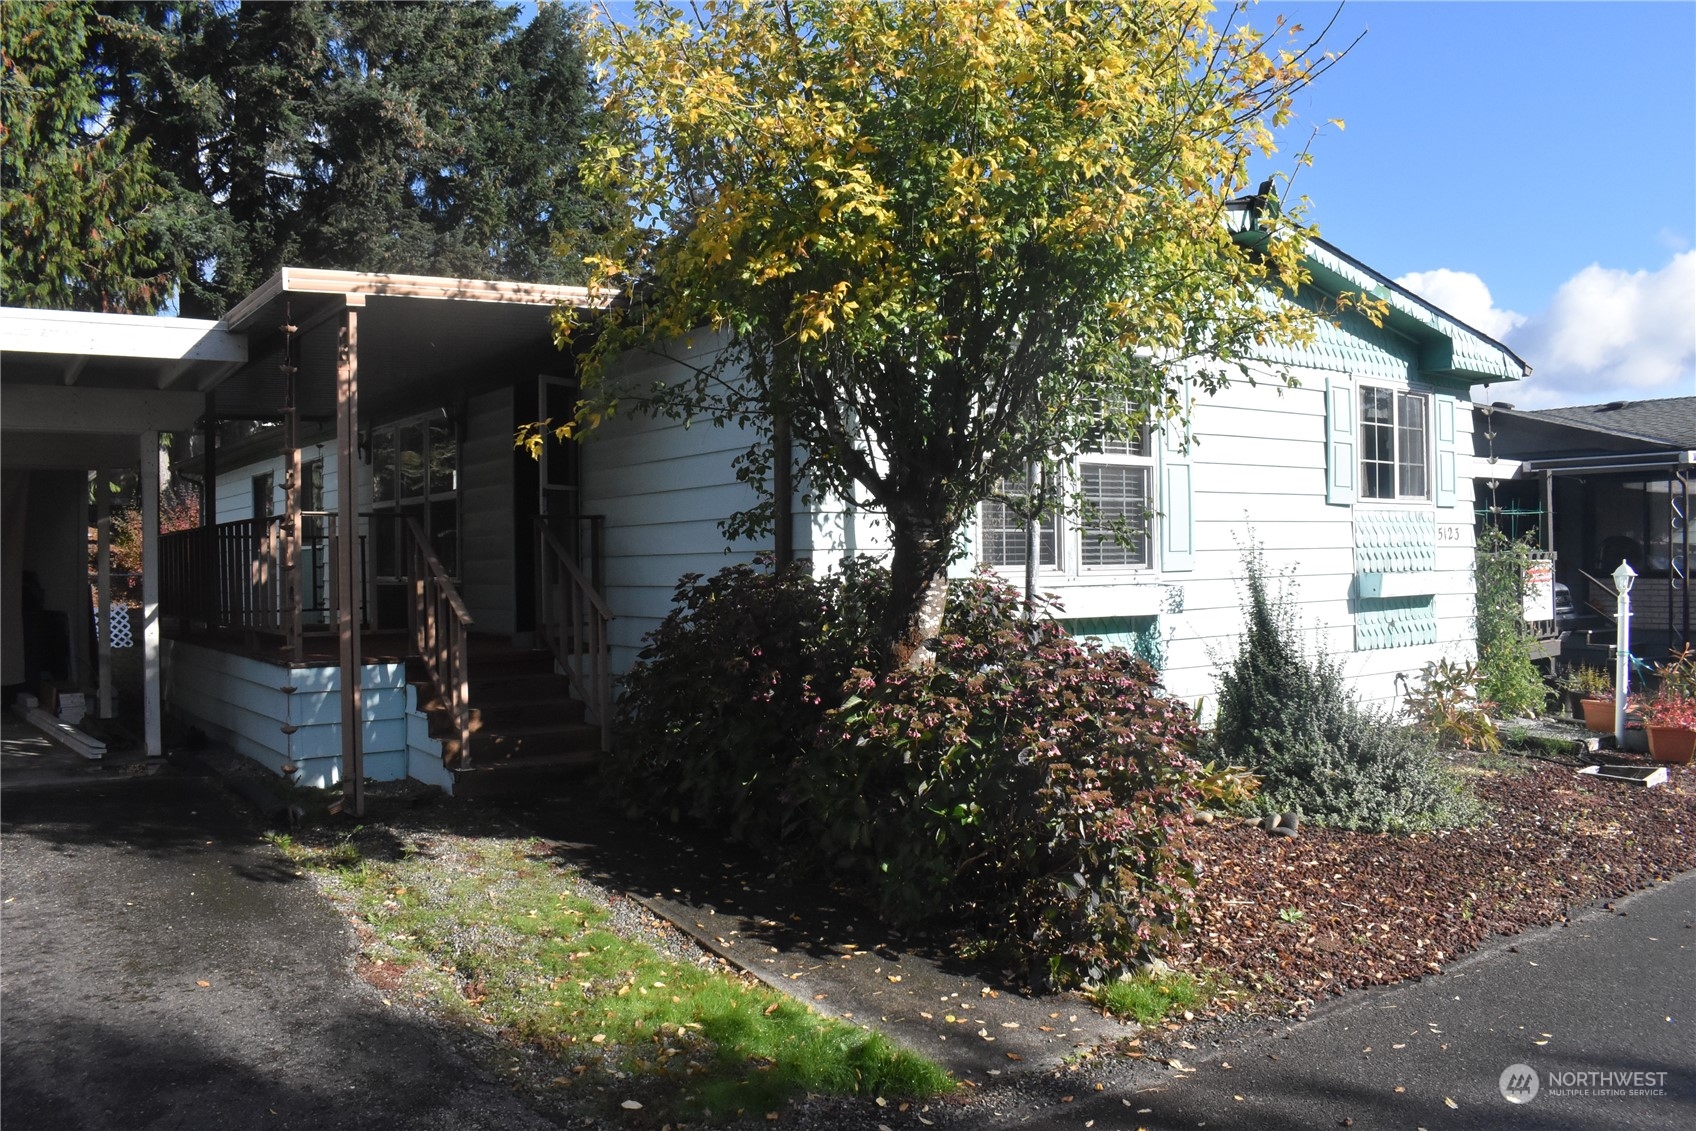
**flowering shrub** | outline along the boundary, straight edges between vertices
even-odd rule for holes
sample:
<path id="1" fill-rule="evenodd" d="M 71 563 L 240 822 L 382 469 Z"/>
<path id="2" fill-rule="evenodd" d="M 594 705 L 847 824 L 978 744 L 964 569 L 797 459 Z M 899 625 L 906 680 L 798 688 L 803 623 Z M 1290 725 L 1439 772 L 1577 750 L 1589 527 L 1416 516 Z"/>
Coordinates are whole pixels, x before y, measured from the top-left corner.
<path id="1" fill-rule="evenodd" d="M 1097 981 L 1129 971 L 1161 949 L 1186 921 L 1194 873 L 1167 846 L 1172 824 L 1196 803 L 1193 718 L 1185 705 L 1161 695 L 1154 670 L 1127 652 L 1075 640 L 1051 621 L 1019 621 L 1016 593 L 982 577 L 954 589 L 949 628 L 936 644 L 933 666 L 876 677 L 857 671 L 851 696 L 831 715 L 821 750 L 798 785 L 826 856 L 871 893 L 884 917 L 899 925 L 959 927 L 974 933 L 990 951 L 1024 965 L 1035 979 L 1055 986 Z"/>
<path id="2" fill-rule="evenodd" d="M 766 562 L 728 567 L 710 578 L 687 574 L 676 586 L 673 611 L 652 634 L 625 684 L 617 721 L 619 743 L 603 769 L 607 782 L 635 814 L 701 822 L 755 844 L 770 844 L 786 835 L 794 818 L 784 794 L 793 763 L 805 757 L 825 710 L 837 705 L 848 671 L 871 662 L 872 630 L 888 576 L 863 560 L 845 562 L 841 572 L 814 579 L 806 562 L 771 570 Z"/>
<path id="3" fill-rule="evenodd" d="M 819 580 L 799 566 L 775 571 L 736 565 L 708 579 L 687 576 L 676 589 L 676 608 L 654 633 L 627 683 L 620 715 L 620 744 L 605 773 L 634 813 L 696 820 L 768 849 L 792 871 L 848 879 L 897 926 L 964 930 L 975 946 L 1025 966 L 1036 980 L 1056 985 L 1100 980 L 1132 969 L 1159 950 L 1186 920 L 1194 873 L 1167 845 L 1171 825 L 1197 803 L 1194 722 L 1186 706 L 1161 695 L 1153 668 L 1125 651 L 1074 640 L 1052 621 L 1024 622 L 1017 592 L 984 576 L 955 584 L 933 666 L 871 675 L 873 627 L 888 577 L 861 561 Z"/>

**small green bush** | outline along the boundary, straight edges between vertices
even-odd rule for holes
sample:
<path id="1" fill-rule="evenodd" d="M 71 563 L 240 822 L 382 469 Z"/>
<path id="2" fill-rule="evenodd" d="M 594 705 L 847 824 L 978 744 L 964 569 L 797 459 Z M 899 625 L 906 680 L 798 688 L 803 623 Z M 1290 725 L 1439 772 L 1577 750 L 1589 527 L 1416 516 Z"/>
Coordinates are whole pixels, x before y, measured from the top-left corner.
<path id="1" fill-rule="evenodd" d="M 1213 739 L 1218 754 L 1251 769 L 1263 779 L 1257 802 L 1263 813 L 1294 810 L 1319 823 L 1350 829 L 1400 831 L 1454 825 L 1470 819 L 1475 805 L 1437 759 L 1425 734 L 1397 723 L 1386 713 L 1362 706 L 1347 687 L 1339 664 L 1322 653 L 1309 657 L 1300 646 L 1287 589 L 1269 589 L 1262 553 L 1254 546 L 1245 555 L 1246 632 L 1235 656 L 1221 673 L 1218 714 Z"/>
<path id="2" fill-rule="evenodd" d="M 1498 714 L 1512 717 L 1540 715 L 1545 710 L 1547 690 L 1532 654 L 1533 637 L 1523 618 L 1526 570 L 1531 560 L 1526 542 L 1512 540 L 1492 526 L 1479 534 L 1475 557 L 1475 626 L 1478 655 L 1478 698 L 1495 705 Z"/>
<path id="3" fill-rule="evenodd" d="M 1416 685 L 1402 680 L 1404 691 L 1403 705 L 1417 728 L 1421 730 L 1441 749 L 1495 753 L 1503 745 L 1495 723 L 1475 692 L 1478 676 L 1476 664 L 1459 665 L 1445 659 L 1425 663 Z"/>

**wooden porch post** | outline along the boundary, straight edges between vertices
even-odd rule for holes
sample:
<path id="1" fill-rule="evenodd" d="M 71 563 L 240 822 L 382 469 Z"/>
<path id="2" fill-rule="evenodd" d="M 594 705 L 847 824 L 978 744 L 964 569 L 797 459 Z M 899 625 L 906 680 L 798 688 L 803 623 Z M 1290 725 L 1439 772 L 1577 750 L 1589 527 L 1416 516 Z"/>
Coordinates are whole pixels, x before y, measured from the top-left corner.
<path id="1" fill-rule="evenodd" d="M 140 482 L 142 506 L 142 601 L 143 725 L 146 754 L 151 758 L 162 756 L 161 721 L 161 642 L 158 606 L 161 568 L 158 540 L 159 510 L 159 432 L 146 430 L 139 436 Z"/>
<path id="2" fill-rule="evenodd" d="M 302 598 L 299 549 L 302 529 L 300 508 L 301 466 L 298 425 L 297 369 L 292 363 L 292 355 L 286 354 L 281 368 L 285 381 L 284 438 L 284 475 L 285 509 L 281 527 L 283 579 L 283 621 L 293 660 L 297 663 L 303 661 Z M 286 326 L 287 340 L 292 340 L 292 326 Z"/>
<path id="3" fill-rule="evenodd" d="M 358 603 L 359 575 L 357 485 L 358 309 L 364 305 L 363 296 L 347 295 L 339 333 L 336 374 L 338 502 L 337 512 L 336 597 L 342 688 L 342 782 L 344 798 L 357 817 L 364 814 L 361 687 L 362 653 Z"/>
<path id="4" fill-rule="evenodd" d="M 111 719 L 114 713 L 114 689 L 112 684 L 111 627 L 112 606 L 110 586 L 111 578 L 111 510 L 110 475 L 105 469 L 97 469 L 96 474 L 97 528 L 97 583 L 98 621 L 96 635 L 98 698 L 98 718 Z"/>

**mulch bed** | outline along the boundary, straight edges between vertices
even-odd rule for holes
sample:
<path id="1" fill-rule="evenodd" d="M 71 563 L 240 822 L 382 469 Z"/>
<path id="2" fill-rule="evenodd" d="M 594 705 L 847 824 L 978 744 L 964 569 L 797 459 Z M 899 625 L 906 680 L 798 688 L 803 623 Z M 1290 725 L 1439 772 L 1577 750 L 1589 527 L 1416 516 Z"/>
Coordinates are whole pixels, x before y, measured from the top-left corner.
<path id="1" fill-rule="evenodd" d="M 1392 983 L 1435 972 L 1488 937 L 1559 922 L 1584 905 L 1619 896 L 1696 868 L 1696 775 L 1689 766 L 1671 766 L 1666 786 L 1645 788 L 1577 777 L 1573 765 L 1526 759 L 1512 773 L 1472 771 L 1477 794 L 1490 810 L 1487 821 L 1473 828 L 1436 834 L 1404 835 L 1366 834 L 1305 827 L 1296 839 L 1271 838 L 1254 826 L 1233 820 L 1189 827 L 1178 837 L 1182 850 L 1201 865 L 1195 932 L 1173 961 L 1180 968 L 1216 971 L 1273 1003 L 1297 1004 L 1350 988 Z"/>

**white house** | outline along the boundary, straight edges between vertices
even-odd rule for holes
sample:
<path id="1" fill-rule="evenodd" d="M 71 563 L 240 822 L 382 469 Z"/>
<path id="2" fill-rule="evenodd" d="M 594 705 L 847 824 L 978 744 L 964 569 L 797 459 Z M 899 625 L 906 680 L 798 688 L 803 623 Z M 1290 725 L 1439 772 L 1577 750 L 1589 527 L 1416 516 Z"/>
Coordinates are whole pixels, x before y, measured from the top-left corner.
<path id="1" fill-rule="evenodd" d="M 207 527 L 161 540 L 159 577 L 166 708 L 277 769 L 292 765 L 307 783 L 341 782 L 358 805 L 358 778 L 413 776 L 458 789 L 494 788 L 591 761 L 604 742 L 612 678 L 632 664 L 643 637 L 667 612 L 678 577 L 750 558 L 770 545 L 726 544 L 717 523 L 754 501 L 730 464 L 748 440 L 735 432 L 641 416 L 618 416 L 585 443 L 550 450 L 538 464 L 512 445 L 519 425 L 572 410 L 572 360 L 553 349 L 549 316 L 556 304 L 594 305 L 582 289 L 286 268 L 215 324 L 196 328 L 232 359 L 192 380 L 207 436 L 225 420 L 266 422 L 237 443 L 203 448 L 187 465 L 209 482 Z M 1142 528 L 1126 545 L 1060 519 L 1042 531 L 1038 587 L 1059 596 L 1074 631 L 1161 652 L 1167 685 L 1192 700 L 1213 695 L 1214 657 L 1242 628 L 1237 586 L 1243 545 L 1258 540 L 1273 568 L 1293 571 L 1303 624 L 1314 626 L 1368 699 L 1391 699 L 1395 674 L 1472 651 L 1471 386 L 1516 379 L 1528 370 L 1511 352 L 1322 241 L 1308 249 L 1316 291 L 1371 293 L 1389 304 L 1382 327 L 1349 313 L 1328 324 L 1312 347 L 1262 358 L 1263 380 L 1195 401 L 1191 433 L 1122 437 L 1067 470 L 1103 513 L 1125 515 Z M 793 552 L 822 564 L 884 548 L 880 516 L 829 502 L 801 505 L 793 503 Z M 31 312 L 4 311 L 0 329 L 5 358 L 7 450 L 12 452 L 15 357 L 57 359 L 30 370 L 29 383 L 65 397 L 79 343 L 33 326 Z M 986 563 L 1023 579 L 1024 530 L 993 502 L 983 507 L 958 568 Z M 629 357 L 659 380 L 693 359 Z"/>

